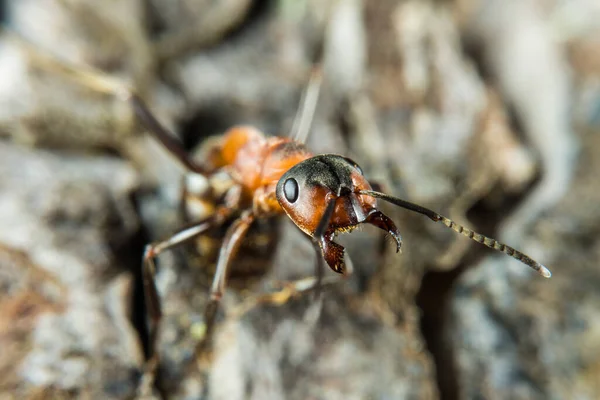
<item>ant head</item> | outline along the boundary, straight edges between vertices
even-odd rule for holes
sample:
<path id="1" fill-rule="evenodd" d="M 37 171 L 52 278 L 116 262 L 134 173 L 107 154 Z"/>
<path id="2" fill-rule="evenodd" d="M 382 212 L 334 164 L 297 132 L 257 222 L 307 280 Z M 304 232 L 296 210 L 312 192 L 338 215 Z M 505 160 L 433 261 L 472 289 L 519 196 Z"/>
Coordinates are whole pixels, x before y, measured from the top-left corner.
<path id="1" fill-rule="evenodd" d="M 349 229 L 365 221 L 369 214 L 376 210 L 376 200 L 371 196 L 360 194 L 360 191 L 371 190 L 371 186 L 365 178 L 359 166 L 350 159 L 339 155 L 328 154 L 311 157 L 299 163 L 287 171 L 278 182 L 276 190 L 277 200 L 290 219 L 302 230 L 313 237 L 330 201 L 335 200 L 335 206 L 328 225 L 329 229 L 338 230 Z"/>
<path id="2" fill-rule="evenodd" d="M 331 154 L 315 156 L 297 164 L 286 172 L 277 183 L 276 196 L 280 205 L 286 213 L 299 228 L 312 237 L 317 237 L 326 262 L 334 271 L 344 273 L 343 247 L 337 245 L 333 248 L 330 235 L 336 231 L 348 230 L 361 223 L 368 223 L 386 231 L 396 240 L 398 252 L 401 245 L 401 237 L 393 221 L 376 209 L 376 198 L 381 199 L 397 206 L 423 215 L 483 245 L 506 254 L 524 263 L 546 278 L 551 277 L 551 272 L 544 266 L 523 253 L 494 239 L 473 231 L 425 207 L 373 190 L 362 174 L 360 167 L 355 162 L 345 157 Z"/>

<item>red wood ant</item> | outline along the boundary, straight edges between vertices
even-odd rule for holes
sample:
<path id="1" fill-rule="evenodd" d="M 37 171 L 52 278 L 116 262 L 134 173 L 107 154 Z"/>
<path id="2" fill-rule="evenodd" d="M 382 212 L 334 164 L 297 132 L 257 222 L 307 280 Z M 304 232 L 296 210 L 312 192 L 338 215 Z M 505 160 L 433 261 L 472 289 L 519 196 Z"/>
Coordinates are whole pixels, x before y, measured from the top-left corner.
<path id="1" fill-rule="evenodd" d="M 523 253 L 494 239 L 473 231 L 429 209 L 393 196 L 374 190 L 357 163 L 346 157 L 335 154 L 313 155 L 306 147 L 300 137 L 268 137 L 252 127 L 234 127 L 224 134 L 216 148 L 202 166 L 192 160 L 175 137 L 158 122 L 141 98 L 123 84 L 95 70 L 72 67 L 65 63 L 47 60 L 55 67 L 72 74 L 86 85 L 101 92 L 114 94 L 128 102 L 137 116 L 147 129 L 188 171 L 207 177 L 219 171 L 228 173 L 233 183 L 226 194 L 224 204 L 218 207 L 212 215 L 178 231 L 166 240 L 147 245 L 143 257 L 143 279 L 150 326 L 150 358 L 145 376 L 152 380 L 158 363 L 157 338 L 161 313 L 160 301 L 154 279 L 155 269 L 154 259 L 162 252 L 198 236 L 237 217 L 227 230 L 220 251 L 210 293 L 210 299 L 205 311 L 206 337 L 210 337 L 218 304 L 224 292 L 229 268 L 244 236 L 254 221 L 269 216 L 285 214 L 309 237 L 317 254 L 316 287 L 320 286 L 326 263 L 335 272 L 347 275 L 352 272 L 344 260 L 344 247 L 332 241 L 337 233 L 350 231 L 362 224 L 370 224 L 390 234 L 396 242 L 396 251 L 400 250 L 402 241 L 399 231 L 393 221 L 378 209 L 377 199 L 423 215 L 483 245 L 506 254 L 532 268 L 547 279 L 552 275 L 547 268 Z"/>
<path id="2" fill-rule="evenodd" d="M 400 251 L 402 240 L 398 229 L 392 220 L 377 208 L 377 198 L 421 214 L 477 242 L 515 258 L 548 279 L 552 274 L 546 267 L 514 248 L 471 230 L 425 207 L 373 190 L 358 164 L 349 158 L 335 154 L 314 155 L 300 142 L 288 137 L 269 137 L 250 127 L 235 127 L 226 132 L 222 138 L 218 154 L 202 166 L 195 164 L 151 114 L 140 98 L 132 94 L 126 97 L 146 127 L 191 171 L 205 175 L 221 170 L 226 170 L 235 183 L 228 193 L 226 204 L 215 211 L 214 215 L 176 233 L 167 240 L 146 246 L 143 262 L 144 281 L 151 320 L 151 344 L 155 360 L 156 337 L 161 316 L 160 305 L 153 277 L 155 268 L 153 259 L 164 250 L 177 245 L 223 223 L 231 215 L 239 214 L 238 218 L 229 226 L 221 248 L 206 310 L 205 320 L 208 338 L 212 329 L 217 305 L 223 294 L 226 284 L 227 273 L 233 258 L 251 224 L 257 219 L 285 213 L 310 239 L 317 254 L 316 287 L 318 291 L 326 263 L 335 272 L 346 275 L 351 273 L 344 260 L 344 247 L 332 241 L 337 233 L 351 231 L 360 224 L 371 224 L 389 233 L 396 242 L 396 251 Z"/>

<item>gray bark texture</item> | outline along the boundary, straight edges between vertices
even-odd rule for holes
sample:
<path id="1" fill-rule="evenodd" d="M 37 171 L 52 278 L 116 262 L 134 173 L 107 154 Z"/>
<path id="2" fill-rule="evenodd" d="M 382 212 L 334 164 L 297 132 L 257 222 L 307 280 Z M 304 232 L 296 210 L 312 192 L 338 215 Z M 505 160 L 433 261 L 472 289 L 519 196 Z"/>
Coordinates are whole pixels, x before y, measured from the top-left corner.
<path id="1" fill-rule="evenodd" d="M 0 31 L 0 400 L 9 399 L 439 399 L 600 399 L 600 179 L 600 3 L 596 0 L 129 0 L 7 0 L 2 14 L 7 30 Z M 279 303 L 263 303 L 260 296 L 286 282 L 314 275 L 315 257 L 310 241 L 285 217 L 258 221 L 237 257 L 220 308 L 211 353 L 197 358 L 194 348 L 203 335 L 203 315 L 222 231 L 160 254 L 156 279 L 163 310 L 158 348 L 160 363 L 154 391 L 138 394 L 148 343 L 140 264 L 145 244 L 166 238 L 187 222 L 180 210 L 184 169 L 147 133 L 129 105 L 114 95 L 93 91 L 65 71 L 46 62 L 49 54 L 71 65 L 98 69 L 134 88 L 201 164 L 205 145 L 236 124 L 252 125 L 270 135 L 288 136 L 314 63 L 322 61 L 323 85 L 307 143 L 312 152 L 344 154 L 359 163 L 370 181 L 382 183 L 383 191 L 437 211 L 470 228 L 520 249 L 553 270 L 548 281 L 517 261 L 486 248 L 418 214 L 380 203 L 380 208 L 396 222 L 404 241 L 401 255 L 379 230 L 368 227 L 339 236 L 354 266 L 354 275 L 342 280 L 328 270 L 320 298 L 304 292 Z"/>

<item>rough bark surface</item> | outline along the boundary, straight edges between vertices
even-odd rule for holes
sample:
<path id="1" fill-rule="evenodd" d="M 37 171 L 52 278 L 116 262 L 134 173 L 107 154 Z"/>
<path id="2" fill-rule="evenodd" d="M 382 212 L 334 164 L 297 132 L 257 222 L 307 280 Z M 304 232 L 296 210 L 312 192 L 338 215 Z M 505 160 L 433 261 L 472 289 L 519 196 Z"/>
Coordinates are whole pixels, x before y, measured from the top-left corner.
<path id="1" fill-rule="evenodd" d="M 353 260 L 355 275 L 325 287 L 320 301 L 307 293 L 279 305 L 258 305 L 240 314 L 240 307 L 280 282 L 313 275 L 315 259 L 310 242 L 288 220 L 262 221 L 241 253 L 238 262 L 259 264 L 266 272 L 252 279 L 233 274 L 222 304 L 211 356 L 197 361 L 193 353 L 200 336 L 213 262 L 194 250 L 218 243 L 219 231 L 197 246 L 184 246 L 160 255 L 157 281 L 163 308 L 159 351 L 161 356 L 156 397 L 220 399 L 500 399 L 596 398 L 600 396 L 599 260 L 600 192 L 598 183 L 600 139 L 600 7 L 595 0 L 457 0 L 453 1 L 379 0 L 216 1 L 200 0 L 116 0 L 109 3 L 87 0 L 8 0 L 5 24 L 29 42 L 2 31 L 0 43 L 0 398 L 135 398 L 147 348 L 140 275 L 143 244 L 165 238 L 184 223 L 179 207 L 183 172 L 164 149 L 147 136 L 128 105 L 112 95 L 96 93 L 43 60 L 48 52 L 74 65 L 93 66 L 131 85 L 192 153 L 233 124 L 250 124 L 270 134 L 288 134 L 310 71 L 322 47 L 324 83 L 307 145 L 316 153 L 340 153 L 357 161 L 371 180 L 380 182 L 387 192 L 438 211 L 482 233 L 502 239 L 550 267 L 555 276 L 546 281 L 512 259 L 494 253 L 419 215 L 381 205 L 401 230 L 404 241 L 402 255 L 377 230 L 367 228 L 339 238 Z"/>

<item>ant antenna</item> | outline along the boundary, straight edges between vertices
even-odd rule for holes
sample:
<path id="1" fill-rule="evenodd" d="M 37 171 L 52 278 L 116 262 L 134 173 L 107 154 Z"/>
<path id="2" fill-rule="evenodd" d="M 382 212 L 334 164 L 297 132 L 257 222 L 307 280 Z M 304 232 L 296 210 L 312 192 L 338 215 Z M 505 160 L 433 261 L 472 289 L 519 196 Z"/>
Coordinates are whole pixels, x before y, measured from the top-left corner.
<path id="1" fill-rule="evenodd" d="M 208 173 L 206 169 L 192 160 L 174 134 L 167 130 L 156 118 L 133 88 L 118 78 L 114 78 L 102 71 L 87 65 L 75 65 L 52 54 L 47 53 L 40 49 L 20 34 L 9 29 L 2 28 L 0 32 L 5 31 L 13 38 L 23 44 L 31 56 L 37 58 L 49 69 L 69 76 L 85 87 L 100 93 L 114 96 L 123 101 L 130 104 L 134 112 L 145 127 L 187 170 L 204 175 Z"/>
<path id="2" fill-rule="evenodd" d="M 60 58 L 41 49 L 17 32 L 3 26 L 0 31 L 7 34 L 10 39 L 17 40 L 28 52 L 28 54 L 43 63 L 48 69 L 64 74 L 69 75 L 86 87 L 103 94 L 115 95 L 125 100 L 132 91 L 129 87 L 119 80 L 111 77 L 103 72 L 87 65 L 75 66 L 68 61 Z"/>
<path id="3" fill-rule="evenodd" d="M 405 209 L 425 215 L 435 222 L 440 222 L 449 228 L 485 246 L 501 252 L 519 261 L 533 269 L 545 278 L 551 278 L 551 272 L 544 266 L 523 253 L 513 248 L 494 239 L 473 231 L 431 210 L 407 201 L 375 191 L 367 190 L 362 190 L 358 193 L 381 199 Z"/>
<path id="4" fill-rule="evenodd" d="M 301 143 L 305 143 L 309 133 L 318 101 L 322 80 L 323 74 L 321 65 L 317 65 L 312 68 L 309 81 L 302 95 L 300 103 L 300 107 L 294 119 L 294 121 L 290 136 L 295 141 Z"/>

